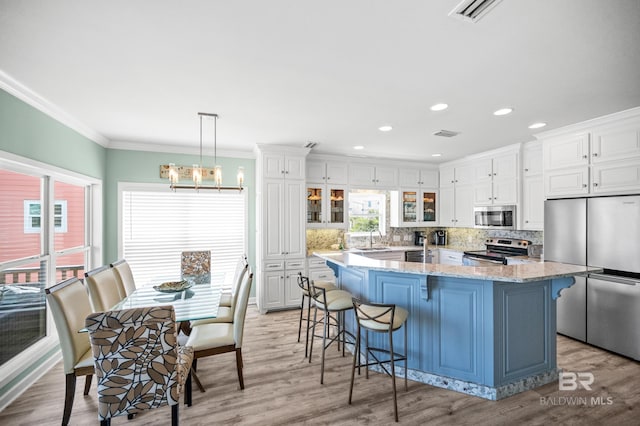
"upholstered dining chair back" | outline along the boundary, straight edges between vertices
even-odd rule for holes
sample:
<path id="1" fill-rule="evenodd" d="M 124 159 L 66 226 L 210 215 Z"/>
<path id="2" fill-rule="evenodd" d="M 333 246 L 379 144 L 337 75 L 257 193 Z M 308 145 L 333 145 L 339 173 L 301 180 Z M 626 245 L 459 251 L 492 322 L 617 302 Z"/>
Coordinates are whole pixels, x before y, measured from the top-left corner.
<path id="1" fill-rule="evenodd" d="M 190 277 L 197 283 L 205 283 L 210 281 L 211 263 L 211 251 L 183 251 L 181 254 L 181 275 L 184 277 Z"/>
<path id="2" fill-rule="evenodd" d="M 85 274 L 85 281 L 92 307 L 94 312 L 101 312 L 109 310 L 115 305 L 123 299 L 125 292 L 115 274 L 112 268 L 107 265 L 87 272 Z"/>
<path id="3" fill-rule="evenodd" d="M 232 294 L 231 307 L 231 312 L 234 312 L 238 299 L 242 284 L 246 277 L 249 272 L 249 266 L 245 265 L 240 271 L 240 273 L 236 276 L 236 280 L 234 282 L 234 286 Z"/>
<path id="4" fill-rule="evenodd" d="M 86 319 L 86 327 L 89 332 L 98 382 L 98 416 L 101 422 L 117 416 L 133 414 L 144 410 L 168 405 L 172 406 L 172 415 L 177 423 L 177 410 L 181 388 L 188 376 L 193 358 L 193 350 L 189 347 L 179 347 L 177 341 L 174 310 L 172 306 L 157 306 L 95 313 L 89 314 Z"/>
<path id="5" fill-rule="evenodd" d="M 46 295 L 59 337 L 65 374 L 73 373 L 76 365 L 84 354 L 90 349 L 90 342 L 87 334 L 79 332 L 83 328 L 86 316 L 91 313 L 91 306 L 85 287 L 77 277 L 61 282 L 45 290 Z"/>
<path id="6" fill-rule="evenodd" d="M 121 295 L 122 298 L 131 294 L 136 290 L 136 286 L 130 266 L 128 262 L 124 259 L 120 259 L 110 265 L 113 269 L 115 275 L 120 284 L 120 288 L 124 290 L 124 294 Z"/>
<path id="7" fill-rule="evenodd" d="M 247 271 L 241 284 L 234 312 L 234 316 L 233 323 L 235 344 L 236 348 L 241 348 L 242 346 L 244 326 L 249 296 L 253 278 L 253 274 L 251 271 Z"/>
<path id="8" fill-rule="evenodd" d="M 46 289 L 45 293 L 57 330 L 62 354 L 65 377 L 65 398 L 62 421 L 63 426 L 69 423 L 74 400 L 77 376 L 85 376 L 84 395 L 88 395 L 94 370 L 88 333 L 79 332 L 84 328 L 85 317 L 92 312 L 90 301 L 85 287 L 79 279 L 74 277 L 56 284 Z"/>

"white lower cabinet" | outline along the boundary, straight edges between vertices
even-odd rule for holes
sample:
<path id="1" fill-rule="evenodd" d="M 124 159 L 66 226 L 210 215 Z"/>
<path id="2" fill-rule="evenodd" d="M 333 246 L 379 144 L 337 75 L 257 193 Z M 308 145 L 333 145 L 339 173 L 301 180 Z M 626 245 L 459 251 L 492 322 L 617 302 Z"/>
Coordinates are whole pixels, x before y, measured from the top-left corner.
<path id="1" fill-rule="evenodd" d="M 307 274 L 308 278 L 312 281 L 326 281 L 335 282 L 336 278 L 332 269 L 327 266 L 324 260 L 316 256 L 312 256 L 307 259 L 307 268 L 308 272 Z"/>
<path id="2" fill-rule="evenodd" d="M 463 256 L 463 252 L 448 249 L 444 249 L 440 248 L 439 251 L 439 264 L 456 265 L 460 266 L 464 264 L 462 258 Z"/>
<path id="3" fill-rule="evenodd" d="M 301 300 L 301 292 L 297 282 L 297 277 L 299 272 L 304 273 L 304 267 L 305 263 L 304 259 L 292 259 L 284 261 L 264 262 L 263 275 L 262 301 L 261 312 L 298 307 Z"/>

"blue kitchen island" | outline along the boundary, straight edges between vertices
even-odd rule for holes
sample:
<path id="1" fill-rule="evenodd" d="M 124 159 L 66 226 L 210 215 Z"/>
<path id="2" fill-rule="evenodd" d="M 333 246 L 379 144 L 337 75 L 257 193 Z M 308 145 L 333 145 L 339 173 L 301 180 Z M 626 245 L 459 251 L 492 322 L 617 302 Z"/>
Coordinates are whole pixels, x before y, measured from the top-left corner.
<path id="1" fill-rule="evenodd" d="M 408 310 L 408 377 L 413 380 L 492 400 L 498 400 L 557 380 L 559 372 L 556 362 L 556 301 L 562 289 L 570 287 L 574 282 L 573 276 L 596 272 L 601 269 L 551 262 L 483 267 L 449 265 L 377 260 L 352 253 L 317 253 L 334 272 L 338 285 L 364 301 L 395 304 Z M 404 351 L 404 333 L 394 335 L 394 350 Z M 346 328 L 355 334 L 355 323 L 353 312 L 347 312 Z M 388 346 L 387 340 L 372 333 L 371 346 Z M 398 376 L 404 375 L 403 368 L 396 368 Z"/>

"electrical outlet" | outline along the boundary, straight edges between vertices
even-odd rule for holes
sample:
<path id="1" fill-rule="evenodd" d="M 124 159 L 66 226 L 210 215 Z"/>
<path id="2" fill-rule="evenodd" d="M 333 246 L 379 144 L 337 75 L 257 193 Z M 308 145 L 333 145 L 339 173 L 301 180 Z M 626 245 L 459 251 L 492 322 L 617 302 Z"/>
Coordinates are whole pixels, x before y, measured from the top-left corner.
<path id="1" fill-rule="evenodd" d="M 400 240 L 400 236 L 398 235 L 394 235 L 393 237 L 393 241 L 395 242 L 399 242 Z"/>
<path id="2" fill-rule="evenodd" d="M 468 241 L 470 244 L 473 240 L 472 236 L 470 235 L 468 235 Z"/>
<path id="3" fill-rule="evenodd" d="M 405 235 L 404 237 L 404 241 L 411 241 L 411 237 L 412 239 L 411 235 Z"/>

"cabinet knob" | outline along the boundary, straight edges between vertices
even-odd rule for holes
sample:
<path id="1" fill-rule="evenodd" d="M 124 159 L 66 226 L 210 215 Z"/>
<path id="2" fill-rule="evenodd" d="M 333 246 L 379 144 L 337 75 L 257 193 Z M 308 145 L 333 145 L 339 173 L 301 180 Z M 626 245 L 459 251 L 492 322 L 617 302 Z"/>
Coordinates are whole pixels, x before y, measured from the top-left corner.
<path id="1" fill-rule="evenodd" d="M 455 180 L 451 180 L 451 183 L 455 183 Z"/>
<path id="2" fill-rule="evenodd" d="M 593 153 L 593 157 L 597 157 L 598 155 L 598 153 Z"/>
<path id="3" fill-rule="evenodd" d="M 487 175 L 490 177 L 493 175 L 490 173 Z"/>
<path id="4" fill-rule="evenodd" d="M 582 187 L 585 188 L 587 187 L 587 184 L 583 184 Z"/>
<path id="5" fill-rule="evenodd" d="M 285 174 L 289 174 L 289 171 L 285 171 Z"/>
<path id="6" fill-rule="evenodd" d="M 527 172 L 530 170 L 527 168 L 525 168 L 524 171 Z"/>
<path id="7" fill-rule="evenodd" d="M 493 176 L 496 176 L 497 174 L 498 173 L 493 173 Z"/>
<path id="8" fill-rule="evenodd" d="M 598 186 L 598 183 L 593 183 L 593 186 L 596 187 Z"/>
<path id="9" fill-rule="evenodd" d="M 283 170 L 281 170 L 281 174 L 284 174 L 286 172 Z"/>
<path id="10" fill-rule="evenodd" d="M 527 220 L 525 220 L 525 223 L 529 223 L 529 221 Z"/>
<path id="11" fill-rule="evenodd" d="M 328 180 L 330 180 L 330 177 L 325 178 Z"/>
<path id="12" fill-rule="evenodd" d="M 587 159 L 588 157 L 586 154 L 582 156 L 583 159 Z"/>
<path id="13" fill-rule="evenodd" d="M 490 198 L 489 196 L 488 200 L 492 200 L 491 196 Z"/>

